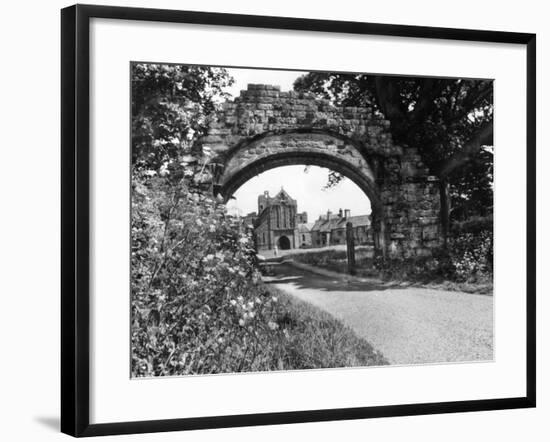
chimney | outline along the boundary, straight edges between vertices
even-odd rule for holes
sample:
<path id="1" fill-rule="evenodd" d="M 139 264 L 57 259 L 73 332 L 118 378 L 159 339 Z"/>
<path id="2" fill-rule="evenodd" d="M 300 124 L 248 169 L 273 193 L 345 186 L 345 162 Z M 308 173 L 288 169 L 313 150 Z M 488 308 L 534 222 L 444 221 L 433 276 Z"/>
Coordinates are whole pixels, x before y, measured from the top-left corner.
<path id="1" fill-rule="evenodd" d="M 269 191 L 265 190 L 264 192 L 264 196 L 267 197 L 269 197 Z"/>
<path id="2" fill-rule="evenodd" d="M 346 219 L 350 217 L 350 209 L 346 209 L 345 212 L 345 217 Z"/>
<path id="3" fill-rule="evenodd" d="M 338 215 L 340 219 L 341 217 L 342 219 L 343 213 L 343 212 L 341 208 L 340 207 Z"/>
<path id="4" fill-rule="evenodd" d="M 327 212 L 327 220 L 330 220 L 330 215 L 331 217 L 332 213 L 329 209 Z"/>

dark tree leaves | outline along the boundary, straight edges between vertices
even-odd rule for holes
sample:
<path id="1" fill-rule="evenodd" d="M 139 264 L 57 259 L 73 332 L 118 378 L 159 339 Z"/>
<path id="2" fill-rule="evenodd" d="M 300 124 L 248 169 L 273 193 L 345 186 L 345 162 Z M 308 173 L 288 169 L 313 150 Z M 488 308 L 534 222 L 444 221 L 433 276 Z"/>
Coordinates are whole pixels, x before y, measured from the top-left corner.
<path id="1" fill-rule="evenodd" d="M 492 154 L 482 147 L 492 144 L 493 94 L 493 81 L 484 80 L 383 76 L 377 75 L 315 72 L 307 74 L 297 79 L 294 85 L 295 90 L 313 92 L 339 106 L 372 106 L 375 112 L 379 112 L 391 122 L 390 130 L 395 143 L 404 146 L 416 147 L 433 174 L 440 176 L 441 171 L 445 170 L 445 177 L 449 182 L 452 205 L 456 214 L 480 214 L 488 207 L 492 207 Z M 328 186 L 337 184 L 343 177 L 331 171 Z"/>
<path id="2" fill-rule="evenodd" d="M 193 142 L 199 136 L 205 132 L 210 118 L 215 111 L 217 103 L 227 97 L 222 89 L 232 84 L 233 80 L 225 69 L 208 67 L 156 64 L 132 64 L 132 162 L 135 170 L 148 170 L 157 172 L 162 168 L 176 167 L 182 156 L 191 151 Z"/>

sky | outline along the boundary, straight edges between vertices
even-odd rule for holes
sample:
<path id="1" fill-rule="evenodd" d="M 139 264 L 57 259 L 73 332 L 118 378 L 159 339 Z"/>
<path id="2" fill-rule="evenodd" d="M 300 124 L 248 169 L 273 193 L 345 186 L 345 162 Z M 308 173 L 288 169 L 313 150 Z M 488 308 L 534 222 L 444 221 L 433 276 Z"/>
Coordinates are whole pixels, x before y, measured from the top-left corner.
<path id="1" fill-rule="evenodd" d="M 234 194 L 235 199 L 230 200 L 227 205 L 229 213 L 243 216 L 257 210 L 257 197 L 265 191 L 269 191 L 270 196 L 275 196 L 283 187 L 292 198 L 297 200 L 297 212 L 307 211 L 308 215 L 308 222 L 313 222 L 322 214 L 326 214 L 327 210 L 337 213 L 339 209 L 351 209 L 351 215 L 362 215 L 371 213 L 370 202 L 366 195 L 357 185 L 347 178 L 342 181 L 332 188 L 323 190 L 327 182 L 329 169 L 313 166 L 309 166 L 306 173 L 304 165 L 294 165 L 275 168 L 265 172 L 251 179 L 240 187 Z"/>
<path id="2" fill-rule="evenodd" d="M 288 91 L 292 90 L 295 79 L 308 72 L 296 71 L 270 70 L 256 69 L 249 69 L 227 68 L 227 70 L 231 76 L 235 79 L 235 83 L 230 87 L 229 87 L 224 90 L 235 97 L 240 95 L 240 91 L 246 89 L 248 84 L 267 84 L 280 86 L 282 91 Z"/>

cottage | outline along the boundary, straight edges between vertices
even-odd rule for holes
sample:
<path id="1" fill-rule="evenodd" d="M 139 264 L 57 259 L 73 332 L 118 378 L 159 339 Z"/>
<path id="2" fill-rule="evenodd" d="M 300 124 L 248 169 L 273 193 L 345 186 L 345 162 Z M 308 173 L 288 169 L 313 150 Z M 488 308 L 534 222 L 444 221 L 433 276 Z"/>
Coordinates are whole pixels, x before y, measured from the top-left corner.
<path id="1" fill-rule="evenodd" d="M 312 247 L 321 247 L 346 243 L 346 226 L 348 222 L 352 223 L 355 241 L 355 245 L 366 244 L 372 239 L 371 224 L 371 219 L 370 215 L 351 216 L 349 208 L 343 212 L 341 208 L 337 214 L 333 214 L 329 210 L 325 216 L 321 215 L 311 228 Z"/>

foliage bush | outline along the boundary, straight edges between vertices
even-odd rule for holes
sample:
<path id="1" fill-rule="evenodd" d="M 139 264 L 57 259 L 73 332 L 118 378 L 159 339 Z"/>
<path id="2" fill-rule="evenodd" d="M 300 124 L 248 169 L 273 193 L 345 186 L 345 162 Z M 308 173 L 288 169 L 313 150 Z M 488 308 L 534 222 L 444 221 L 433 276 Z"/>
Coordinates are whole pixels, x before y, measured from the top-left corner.
<path id="1" fill-rule="evenodd" d="M 331 317 L 305 305 L 299 305 L 264 285 L 256 268 L 252 240 L 249 235 L 240 231 L 237 220 L 227 216 L 223 204 L 180 183 L 176 187 L 163 177 L 144 177 L 134 179 L 132 222 L 132 374 L 137 377 L 289 369 L 298 369 L 380 364 L 386 363 L 382 356 Z"/>
<path id="2" fill-rule="evenodd" d="M 406 259 L 385 259 L 377 257 L 374 264 L 385 279 L 405 280 L 427 282 L 436 282 L 444 280 L 450 282 L 491 284 L 493 273 L 493 237 L 491 229 L 474 232 L 457 232 L 448 239 L 448 248 L 436 250 L 431 257 L 418 257 Z"/>
<path id="3" fill-rule="evenodd" d="M 177 167 L 193 149 L 193 141 L 205 133 L 219 101 L 227 97 L 224 88 L 233 84 L 233 79 L 225 69 L 200 66 L 194 66 L 135 63 L 132 67 L 132 163 L 135 170 L 150 170 L 157 171 Z"/>
<path id="4" fill-rule="evenodd" d="M 226 216 L 223 204 L 185 186 L 183 182 L 173 185 L 164 178 L 156 177 L 141 180 L 135 176 L 133 191 L 132 230 L 132 371 L 135 376 L 214 372 L 219 366 L 226 349 L 234 345 L 246 347 L 246 340 L 252 339 L 249 328 L 268 327 L 264 312 L 269 309 L 270 301 L 263 295 L 258 288 L 259 276 L 253 264 L 253 252 L 251 238 L 238 230 L 234 220 Z"/>
<path id="5" fill-rule="evenodd" d="M 372 257 L 372 251 L 365 248 L 356 250 L 356 275 L 364 277 L 380 276 L 386 280 L 417 282 L 427 283 L 432 282 L 481 283 L 484 287 L 491 283 L 493 271 L 493 237 L 488 220 L 471 220 L 455 228 L 452 235 L 449 239 L 448 248 L 436 250 L 432 257 L 397 258 L 385 259 L 380 256 Z M 292 255 L 292 259 L 307 264 L 343 273 L 347 272 L 347 256 L 345 250 L 323 250 L 318 252 L 311 252 Z M 463 285 L 456 289 L 466 289 Z"/>
<path id="6" fill-rule="evenodd" d="M 468 232 L 459 234 L 450 239 L 449 255 L 456 280 L 461 281 L 475 281 L 484 278 L 492 278 L 493 270 L 493 236 L 492 231 L 485 230 L 477 233 Z"/>

